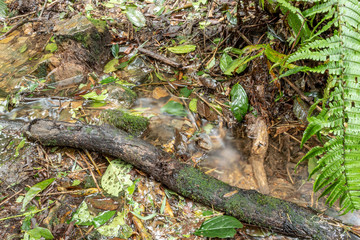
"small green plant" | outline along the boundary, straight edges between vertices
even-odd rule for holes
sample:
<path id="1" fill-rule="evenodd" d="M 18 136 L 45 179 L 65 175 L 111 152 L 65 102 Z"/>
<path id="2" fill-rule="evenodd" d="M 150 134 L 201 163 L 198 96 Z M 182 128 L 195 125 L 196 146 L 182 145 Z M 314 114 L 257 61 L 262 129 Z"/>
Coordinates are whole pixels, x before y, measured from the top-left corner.
<path id="1" fill-rule="evenodd" d="M 198 236 L 208 237 L 215 238 L 215 237 L 222 238 L 233 238 L 236 233 L 236 228 L 242 228 L 243 226 L 241 222 L 235 218 L 231 216 L 227 216 L 223 215 L 224 216 L 217 216 L 212 218 L 205 221 L 198 230 L 196 230 L 194 234 Z"/>

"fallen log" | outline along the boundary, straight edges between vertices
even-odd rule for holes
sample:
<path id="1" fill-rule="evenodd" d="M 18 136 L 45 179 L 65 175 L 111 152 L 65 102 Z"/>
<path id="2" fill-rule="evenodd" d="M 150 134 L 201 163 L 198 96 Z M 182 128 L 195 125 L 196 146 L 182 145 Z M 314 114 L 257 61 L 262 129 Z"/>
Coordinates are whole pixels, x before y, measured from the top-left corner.
<path id="1" fill-rule="evenodd" d="M 341 226 L 331 219 L 320 215 L 308 208 L 301 207 L 296 204 L 261 194 L 253 190 L 245 190 L 229 185 L 203 173 L 199 170 L 177 160 L 167 153 L 140 139 L 135 138 L 120 130 L 112 127 L 77 124 L 44 120 L 34 120 L 26 126 L 25 133 L 29 140 L 35 141 L 47 146 L 63 146 L 86 149 L 119 158 L 127 162 L 161 182 L 170 189 L 184 196 L 235 217 L 245 223 L 267 228 L 282 234 L 301 238 L 320 239 L 348 239 L 348 235 Z"/>

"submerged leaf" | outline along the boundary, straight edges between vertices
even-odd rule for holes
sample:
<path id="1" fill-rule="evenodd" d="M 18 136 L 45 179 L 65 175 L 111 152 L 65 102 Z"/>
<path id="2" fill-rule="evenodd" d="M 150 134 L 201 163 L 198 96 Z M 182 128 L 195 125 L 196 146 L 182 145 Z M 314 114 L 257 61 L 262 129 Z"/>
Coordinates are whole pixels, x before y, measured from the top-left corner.
<path id="1" fill-rule="evenodd" d="M 231 216 L 217 216 L 207 220 L 206 220 L 198 230 L 196 230 L 194 234 L 198 236 L 209 237 L 216 238 L 214 237 L 223 238 L 233 238 L 236 233 L 235 227 L 236 228 L 242 228 L 243 226 L 240 221 L 235 218 Z"/>
<path id="2" fill-rule="evenodd" d="M 231 102 L 230 104 L 232 113 L 233 113 L 235 118 L 236 118 L 240 123 L 247 112 L 249 107 L 248 98 L 246 93 L 242 86 L 239 84 L 235 84 L 232 89 L 230 93 L 231 98 Z"/>
<path id="3" fill-rule="evenodd" d="M 162 112 L 165 112 L 172 115 L 179 116 L 186 116 L 187 114 L 185 110 L 183 105 L 177 102 L 173 101 L 169 101 L 168 103 L 164 105 L 161 109 Z"/>

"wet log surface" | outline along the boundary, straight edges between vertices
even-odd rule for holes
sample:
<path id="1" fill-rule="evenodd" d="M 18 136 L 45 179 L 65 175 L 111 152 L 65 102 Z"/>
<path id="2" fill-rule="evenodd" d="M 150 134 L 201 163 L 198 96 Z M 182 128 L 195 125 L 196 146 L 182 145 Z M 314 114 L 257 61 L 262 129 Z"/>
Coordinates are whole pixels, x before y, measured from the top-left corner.
<path id="1" fill-rule="evenodd" d="M 47 146 L 64 146 L 85 149 L 116 157 L 126 161 L 165 185 L 170 189 L 184 196 L 238 218 L 242 222 L 270 229 L 281 234 L 303 238 L 320 239 L 347 239 L 347 233 L 336 223 L 319 215 L 314 211 L 280 199 L 261 194 L 253 190 L 245 190 L 234 187 L 205 174 L 199 170 L 188 165 L 180 162 L 168 154 L 141 139 L 135 138 L 120 130 L 104 126 L 96 126 L 44 120 L 35 120 L 28 124 L 25 130 L 28 139 L 35 141 Z"/>

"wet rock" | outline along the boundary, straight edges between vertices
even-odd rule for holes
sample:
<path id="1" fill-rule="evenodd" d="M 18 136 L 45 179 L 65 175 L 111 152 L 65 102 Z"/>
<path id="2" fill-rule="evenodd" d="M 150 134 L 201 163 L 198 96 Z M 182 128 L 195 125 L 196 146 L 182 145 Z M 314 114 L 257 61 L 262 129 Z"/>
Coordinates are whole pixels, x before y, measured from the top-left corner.
<path id="1" fill-rule="evenodd" d="M 89 51 L 89 55 L 87 61 L 88 62 L 95 64 L 97 63 L 103 54 L 105 49 L 105 45 L 110 42 L 110 35 L 107 29 L 105 21 L 102 21 L 93 19 L 89 19 L 84 16 L 76 15 L 68 20 L 62 21 L 55 25 L 54 30 L 55 36 L 54 34 L 55 39 L 58 44 L 63 44 L 67 42 L 67 40 L 72 40 L 81 44 L 81 46 Z"/>
<path id="2" fill-rule="evenodd" d="M 0 41 L 0 70 L 0 88 L 4 91 L 8 93 L 12 92 L 15 87 L 20 83 L 24 75 L 31 74 L 34 70 L 34 66 L 36 66 L 39 62 L 43 61 L 42 57 L 43 53 L 39 52 L 48 37 L 46 35 L 36 36 L 25 36 L 19 31 L 15 31 L 8 36 Z"/>
<path id="3" fill-rule="evenodd" d="M 86 67 L 83 65 L 74 60 L 71 61 L 62 63 L 61 65 L 54 69 L 49 73 L 48 73 L 46 77 L 48 83 L 52 83 L 75 77 L 81 75 L 85 72 L 86 72 Z"/>
<path id="4" fill-rule="evenodd" d="M 111 83 L 113 84 L 108 84 L 103 88 L 107 90 L 108 96 L 106 100 L 109 101 L 113 102 L 119 107 L 126 108 L 130 108 L 133 104 L 135 101 L 137 97 L 136 93 L 129 88 L 123 86 L 115 83 Z"/>
<path id="5" fill-rule="evenodd" d="M 148 68 L 145 63 L 143 59 L 139 57 L 137 57 L 134 61 L 129 64 L 125 69 L 121 71 L 117 71 L 116 73 L 119 78 L 125 81 L 136 84 L 140 84 L 144 82 L 152 71 L 152 69 Z"/>
<path id="6" fill-rule="evenodd" d="M 208 151 L 212 149 L 213 147 L 213 146 L 210 136 L 204 133 L 200 133 L 199 138 L 198 136 L 197 144 L 203 149 Z"/>
<path id="7" fill-rule="evenodd" d="M 56 88 L 63 88 L 68 87 L 72 85 L 77 85 L 84 81 L 85 80 L 85 76 L 81 74 L 80 74 L 73 77 L 68 78 L 48 85 L 49 86 Z"/>
<path id="8" fill-rule="evenodd" d="M 171 126 L 169 126 L 169 120 L 168 118 L 164 119 L 157 117 L 153 117 L 150 121 L 150 122 L 147 133 L 146 139 L 151 142 L 155 145 L 161 145 L 166 143 L 170 141 L 174 138 L 175 134 L 174 128 Z"/>

